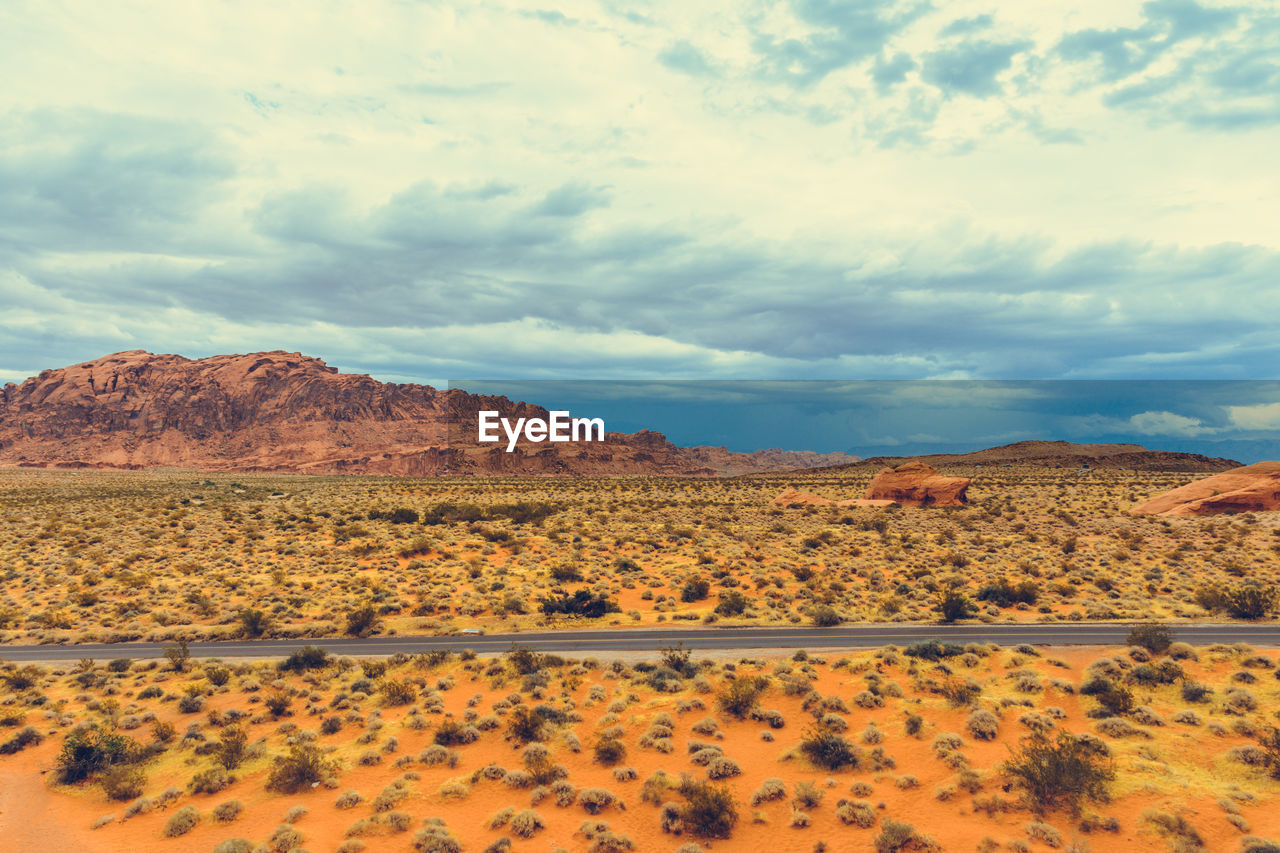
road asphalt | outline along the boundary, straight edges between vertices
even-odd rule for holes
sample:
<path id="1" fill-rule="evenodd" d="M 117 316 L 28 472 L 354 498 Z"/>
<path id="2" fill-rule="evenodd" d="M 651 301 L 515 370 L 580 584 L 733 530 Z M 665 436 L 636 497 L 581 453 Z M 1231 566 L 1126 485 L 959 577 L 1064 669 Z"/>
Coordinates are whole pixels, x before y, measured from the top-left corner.
<path id="1" fill-rule="evenodd" d="M 306 645 L 318 646 L 336 655 L 377 655 L 411 654 L 437 650 L 501 653 L 516 645 L 547 652 L 592 653 L 651 651 L 680 642 L 693 651 L 873 648 L 892 644 L 902 646 L 925 640 L 1054 646 L 1123 644 L 1132 623 L 1097 623 L 1077 622 L 1041 624 L 870 624 L 827 628 L 805 627 L 751 627 L 541 631 L 501 634 L 461 634 L 445 636 L 384 636 L 360 638 L 246 639 L 189 643 L 192 657 L 282 657 Z M 0 660 L 15 662 L 122 658 L 161 658 L 168 643 L 132 642 L 109 644 L 0 646 Z M 1175 638 L 1195 645 L 1242 643 L 1265 647 L 1280 647 L 1280 624 L 1173 623 Z"/>

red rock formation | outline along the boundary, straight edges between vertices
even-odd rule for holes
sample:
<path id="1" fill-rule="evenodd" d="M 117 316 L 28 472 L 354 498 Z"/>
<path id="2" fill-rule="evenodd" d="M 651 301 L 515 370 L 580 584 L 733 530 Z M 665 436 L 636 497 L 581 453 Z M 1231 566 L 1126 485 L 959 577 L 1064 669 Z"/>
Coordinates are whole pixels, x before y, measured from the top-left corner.
<path id="1" fill-rule="evenodd" d="M 364 375 L 344 374 L 314 358 L 279 351 L 246 355 L 224 355 L 196 360 L 135 350 L 56 370 L 48 370 L 19 384 L 0 388 L 0 465 L 124 468 L 173 467 L 209 470 L 430 476 L 439 474 L 586 475 L 641 474 L 702 476 L 792 469 L 819 461 L 846 462 L 852 457 L 766 451 L 748 455 L 714 447 L 678 448 L 659 433 L 609 434 L 603 443 L 520 443 L 514 451 L 475 441 L 476 412 L 496 409 L 507 417 L 548 417 L 543 407 L 459 390 L 441 391 L 426 385 L 382 383 Z"/>
<path id="2" fill-rule="evenodd" d="M 1280 461 L 1267 461 L 1237 468 L 1196 481 L 1153 498 L 1132 508 L 1130 512 L 1134 514 L 1169 515 L 1177 516 L 1206 515 L 1234 512 L 1280 511 Z"/>
<path id="3" fill-rule="evenodd" d="M 908 506 L 957 506 L 967 503 L 966 492 L 971 482 L 969 478 L 943 477 L 933 468 L 925 463 L 914 461 L 891 468 L 885 468 L 874 477 L 866 490 L 865 500 L 889 500 Z"/>

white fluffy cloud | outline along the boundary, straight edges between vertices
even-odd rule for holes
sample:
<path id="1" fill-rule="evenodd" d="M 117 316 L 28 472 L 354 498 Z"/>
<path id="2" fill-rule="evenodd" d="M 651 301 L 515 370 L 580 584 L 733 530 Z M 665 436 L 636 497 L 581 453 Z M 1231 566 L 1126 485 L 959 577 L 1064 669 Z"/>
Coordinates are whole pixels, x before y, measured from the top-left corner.
<path id="1" fill-rule="evenodd" d="M 1231 406 L 1227 408 L 1230 422 L 1241 429 L 1250 430 L 1280 430 L 1280 402 L 1238 406 Z"/>

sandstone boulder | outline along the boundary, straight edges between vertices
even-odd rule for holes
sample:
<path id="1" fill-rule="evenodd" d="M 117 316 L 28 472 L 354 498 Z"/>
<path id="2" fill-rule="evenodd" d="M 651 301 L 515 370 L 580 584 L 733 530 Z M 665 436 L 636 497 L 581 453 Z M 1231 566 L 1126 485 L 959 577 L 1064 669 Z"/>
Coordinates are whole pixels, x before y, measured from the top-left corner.
<path id="1" fill-rule="evenodd" d="M 1280 461 L 1266 461 L 1237 468 L 1196 481 L 1153 498 L 1132 508 L 1130 512 L 1134 514 L 1185 516 L 1216 514 L 1230 512 L 1280 511 Z"/>
<path id="2" fill-rule="evenodd" d="M 874 477 L 866 490 L 865 499 L 896 502 L 906 506 L 958 506 L 967 503 L 966 493 L 971 482 L 969 478 L 949 477 L 942 476 L 932 466 L 913 460 L 893 468 L 885 468 Z"/>

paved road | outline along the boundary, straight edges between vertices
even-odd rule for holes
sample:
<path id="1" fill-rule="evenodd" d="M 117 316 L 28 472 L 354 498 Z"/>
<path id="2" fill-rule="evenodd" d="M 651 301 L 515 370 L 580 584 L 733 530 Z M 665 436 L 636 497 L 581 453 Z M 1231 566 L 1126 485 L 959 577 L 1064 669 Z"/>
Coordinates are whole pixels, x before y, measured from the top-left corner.
<path id="1" fill-rule="evenodd" d="M 306 645 L 320 646 L 337 655 L 383 655 L 469 649 L 482 653 L 506 652 L 513 643 L 541 651 L 570 652 L 653 651 L 681 640 L 691 650 L 861 648 L 908 644 L 930 639 L 958 642 L 994 642 L 1004 645 L 1028 644 L 1053 646 L 1122 644 L 1130 626 L 1125 623 L 1060 623 L 1056 624 L 950 625 L 882 624 L 827 628 L 797 627 L 687 628 L 619 630 L 568 630 L 485 635 L 417 636 L 283 640 L 238 640 L 190 643 L 189 650 L 194 657 L 280 657 Z M 29 661 L 161 657 L 165 644 L 142 642 L 111 644 L 0 646 L 0 660 Z M 1280 624 L 1188 624 L 1174 627 L 1176 638 L 1196 645 L 1242 642 L 1265 647 L 1280 647 Z"/>

